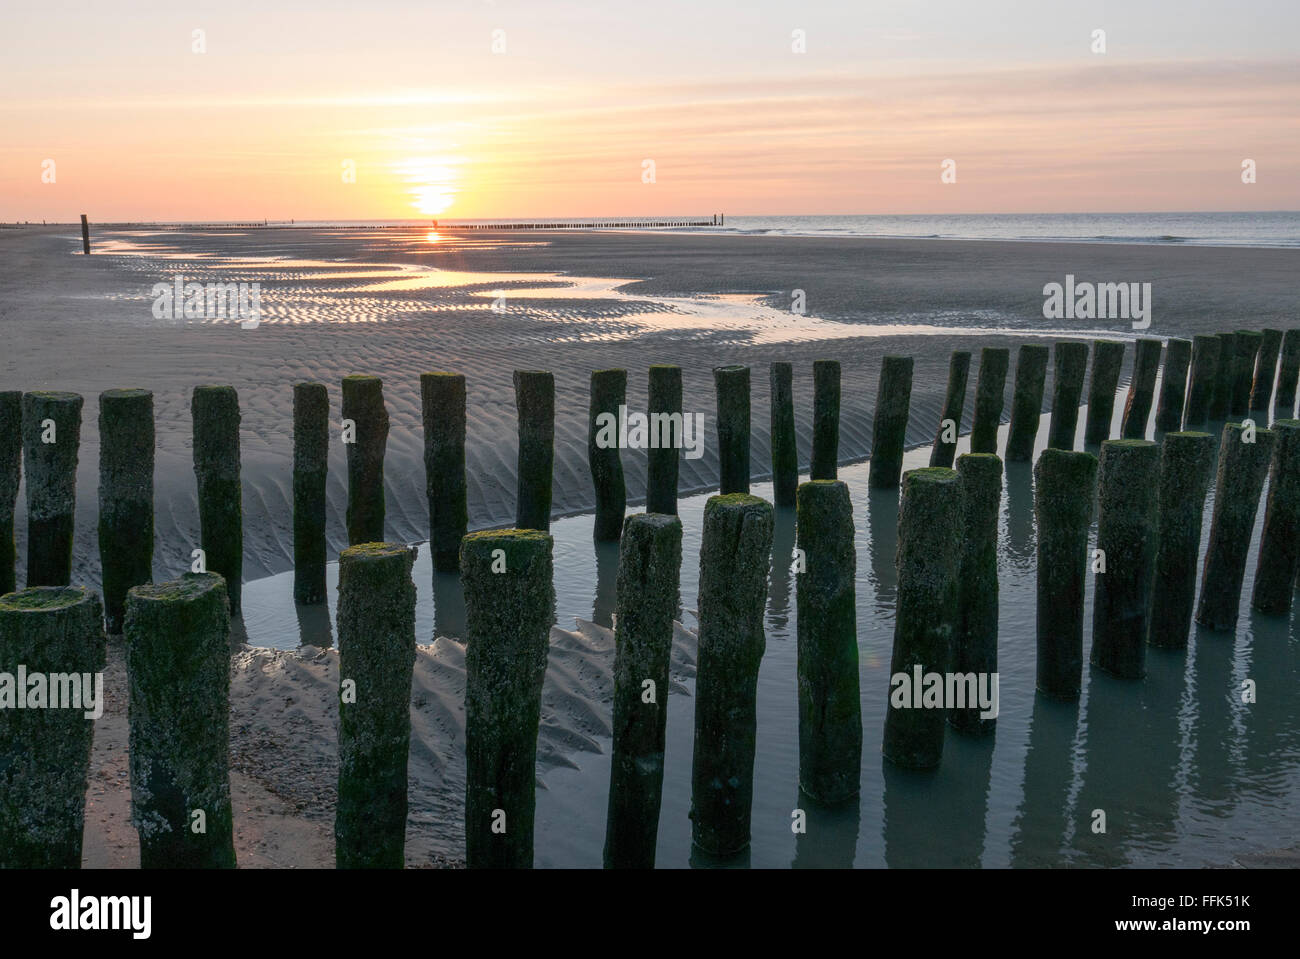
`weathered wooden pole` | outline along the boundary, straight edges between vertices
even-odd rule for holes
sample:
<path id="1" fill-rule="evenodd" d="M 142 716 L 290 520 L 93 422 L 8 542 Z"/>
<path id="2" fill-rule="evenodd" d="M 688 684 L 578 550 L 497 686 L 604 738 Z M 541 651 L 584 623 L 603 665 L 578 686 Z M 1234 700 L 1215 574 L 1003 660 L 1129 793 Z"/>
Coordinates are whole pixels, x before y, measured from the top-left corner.
<path id="1" fill-rule="evenodd" d="M 466 382 L 463 374 L 436 371 L 423 373 L 420 378 L 424 443 L 424 458 L 433 568 L 439 572 L 454 572 L 459 570 L 461 542 L 468 528 L 466 464 Z"/>
<path id="2" fill-rule="evenodd" d="M 749 847 L 756 731 L 757 674 L 765 647 L 764 616 L 774 523 L 772 506 L 761 499 L 744 494 L 711 496 L 705 507 L 700 556 L 699 589 L 699 643 L 695 706 L 691 812 L 693 845 L 712 856 L 731 856 Z"/>
<path id="3" fill-rule="evenodd" d="M 971 355 L 969 351 L 955 351 L 951 354 L 946 396 L 931 455 L 929 466 L 952 467 L 962 419 Z"/>
<path id="4" fill-rule="evenodd" d="M 323 383 L 299 382 L 293 385 L 293 524 L 294 546 L 294 599 L 297 604 L 312 605 L 326 602 L 326 583 L 327 551 L 326 531 L 327 509 L 326 492 L 329 444 L 329 402 L 327 388 Z"/>
<path id="5" fill-rule="evenodd" d="M 1005 455 L 1007 461 L 1027 462 L 1031 460 L 1041 417 L 1046 371 L 1049 358 L 1048 346 L 1037 344 L 1024 344 L 1019 347 L 1010 423 Z"/>
<path id="6" fill-rule="evenodd" d="M 841 372 L 839 362 L 834 360 L 818 360 L 813 363 L 814 383 L 814 407 L 812 457 L 810 480 L 833 480 L 837 478 L 839 439 L 839 420 L 841 401 Z"/>
<path id="7" fill-rule="evenodd" d="M 981 352 L 981 362 L 976 384 L 974 416 L 969 451 L 976 453 L 997 453 L 997 435 L 1004 403 L 1006 374 L 1009 366 L 1010 350 L 1005 348 L 985 348 Z"/>
<path id="8" fill-rule="evenodd" d="M 531 868 L 533 861 L 536 751 L 542 688 L 546 668 L 550 630 L 555 614 L 551 535 L 539 530 L 511 529 L 474 532 L 463 539 L 461 560 L 467 617 L 466 692 L 466 738 L 467 768 L 465 822 L 467 861 L 469 868 Z"/>
<path id="9" fill-rule="evenodd" d="M 1263 329 L 1261 335 L 1258 356 L 1254 372 L 1250 404 L 1250 410 L 1267 410 L 1273 391 L 1279 353 L 1283 334 L 1281 330 L 1273 329 Z"/>
<path id="10" fill-rule="evenodd" d="M 342 382 L 342 416 L 347 450 L 348 492 L 346 519 L 349 546 L 383 541 L 385 515 L 384 462 L 389 426 L 389 419 L 384 400 L 382 381 L 378 376 L 346 375 Z"/>
<path id="11" fill-rule="evenodd" d="M 957 613 L 959 571 L 962 547 L 953 531 L 962 528 L 962 498 L 958 473 L 946 468 L 911 469 L 904 477 L 899 515 L 897 560 L 898 582 L 897 612 L 890 672 L 890 705 L 885 718 L 882 751 L 885 758 L 898 765 L 911 768 L 937 767 L 942 757 L 946 710 L 924 702 L 925 676 L 938 674 L 941 683 L 952 666 L 954 635 Z"/>
<path id="12" fill-rule="evenodd" d="M 750 480 L 750 370 L 744 366 L 725 366 L 714 369 L 717 410 L 717 427 L 720 467 L 720 492 L 724 495 L 732 493 L 748 493 Z"/>
<path id="13" fill-rule="evenodd" d="M 22 391 L 2 391 L 0 395 L 0 597 L 17 589 L 16 572 L 15 515 L 17 496 L 21 480 L 23 443 L 22 414 Z"/>
<path id="14" fill-rule="evenodd" d="M 1047 447 L 1068 450 L 1073 450 L 1084 381 L 1088 360 L 1088 344 L 1078 341 L 1059 341 L 1054 346 L 1055 362 L 1053 399 Z"/>
<path id="15" fill-rule="evenodd" d="M 76 869 L 81 867 L 85 806 L 94 722 L 103 709 L 103 681 L 106 647 L 99 596 L 83 587 L 36 587 L 0 597 L 0 673 L 8 674 L 10 685 L 0 707 L 0 869 Z M 71 683 L 55 682 L 56 675 L 71 677 Z M 30 685 L 37 675 L 45 680 L 38 688 Z M 31 698 L 41 692 L 39 705 Z"/>
<path id="16" fill-rule="evenodd" d="M 1085 427 L 1085 445 L 1096 446 L 1110 437 L 1115 398 L 1123 363 L 1125 345 L 1124 341 L 1108 340 L 1094 340 L 1092 348 L 1092 364 L 1089 385 L 1088 410 Z"/>
<path id="17" fill-rule="evenodd" d="M 1218 369 L 1221 341 L 1216 335 L 1198 334 L 1193 336 L 1190 379 L 1187 392 L 1185 426 L 1189 429 L 1206 424 Z"/>
<path id="18" fill-rule="evenodd" d="M 142 869 L 234 868 L 236 864 L 229 780 L 229 606 L 224 578 L 215 572 L 185 575 L 174 581 L 136 586 L 128 592 L 125 623 L 129 693 L 129 742 L 132 821 L 139 833 Z"/>
<path id="19" fill-rule="evenodd" d="M 1300 375 L 1300 329 L 1292 328 L 1285 331 L 1281 346 L 1281 359 L 1278 377 L 1278 384 L 1275 402 L 1275 408 L 1282 414 L 1282 418 L 1288 418 L 1294 413 L 1297 390 L 1297 380 Z"/>
<path id="20" fill-rule="evenodd" d="M 1046 449 L 1035 465 L 1035 523 L 1037 531 L 1037 649 L 1036 688 L 1054 700 L 1077 701 L 1081 690 L 1084 607 L 1088 556 L 1087 545 L 1092 516 L 1098 461 L 1092 453 Z"/>
<path id="21" fill-rule="evenodd" d="M 1214 381 L 1214 389 L 1210 398 L 1208 414 L 1210 420 L 1224 419 L 1228 416 L 1232 403 L 1234 379 L 1237 362 L 1237 338 L 1234 332 L 1221 332 L 1216 335 L 1220 342 L 1220 349 L 1218 365 Z"/>
<path id="22" fill-rule="evenodd" d="M 873 436 L 868 480 L 870 488 L 894 488 L 898 486 L 901 473 L 910 403 L 913 367 L 913 357 L 888 355 L 883 358 L 873 422 Z"/>
<path id="23" fill-rule="evenodd" d="M 1156 377 L 1159 371 L 1162 346 L 1161 340 L 1152 338 L 1141 338 L 1136 341 L 1134 365 L 1125 406 L 1121 435 L 1125 439 L 1144 439 L 1153 402 Z"/>
<path id="24" fill-rule="evenodd" d="M 588 456 L 595 493 L 596 508 L 592 535 L 596 541 L 608 542 L 617 541 L 621 537 L 626 509 L 626 488 L 620 452 L 620 414 L 626 410 L 626 370 L 618 369 L 592 371 L 590 386 Z M 602 414 L 607 428 L 601 429 Z"/>
<path id="25" fill-rule="evenodd" d="M 152 391 L 138 389 L 113 389 L 99 394 L 100 471 L 98 536 L 103 580 L 105 622 L 108 634 L 117 635 L 122 633 L 126 594 L 130 588 L 151 581 L 154 540 L 154 484 L 155 434 Z"/>
<path id="26" fill-rule="evenodd" d="M 200 521 L 200 545 L 204 554 L 204 570 L 219 574 L 225 581 L 222 593 L 229 603 L 231 615 L 239 616 L 242 579 L 242 498 L 239 431 L 240 415 L 237 393 L 231 386 L 208 385 L 194 388 L 191 402 L 194 468 L 197 484 Z"/>
<path id="27" fill-rule="evenodd" d="M 1214 506 L 1195 622 L 1212 630 L 1234 630 L 1237 623 L 1242 587 L 1252 532 L 1262 489 L 1269 467 L 1276 439 L 1276 432 L 1228 422 L 1224 428 L 1219 450 Z"/>
<path id="28" fill-rule="evenodd" d="M 1265 613 L 1277 615 L 1289 614 L 1292 606 L 1292 595 L 1300 562 L 1300 540 L 1296 535 L 1300 527 L 1300 420 L 1284 419 L 1274 423 L 1271 430 L 1276 434 L 1275 449 L 1272 459 L 1263 531 L 1257 564 L 1252 600 L 1253 607 Z"/>
<path id="29" fill-rule="evenodd" d="M 1203 523 L 1204 506 L 1215 460 L 1215 437 L 1205 432 L 1173 432 L 1165 436 L 1161 454 L 1159 536 L 1149 638 L 1150 646 L 1185 649 L 1191 627 L 1196 585 L 1196 568 Z"/>
<path id="30" fill-rule="evenodd" d="M 554 414 L 555 394 L 553 373 L 547 371 L 517 370 L 513 373 L 518 422 L 517 496 L 516 523 L 517 529 L 549 530 L 553 480 L 554 444 Z"/>
<path id="31" fill-rule="evenodd" d="M 81 226 L 83 246 L 83 255 L 90 255 L 90 246 L 88 218 L 86 214 L 81 214 Z"/>
<path id="32" fill-rule="evenodd" d="M 404 545 L 374 542 L 350 547 L 340 554 L 338 597 L 339 671 L 339 761 L 335 831 L 337 868 L 402 868 L 408 803 L 407 780 L 410 734 L 410 701 L 415 652 L 415 588 L 410 576 L 416 551 Z"/>
<path id="33" fill-rule="evenodd" d="M 961 497 L 960 556 L 957 615 L 954 642 L 953 672 L 992 678 L 998 671 L 998 629 L 999 619 L 997 567 L 998 530 L 1002 487 L 1002 463 L 994 454 L 965 454 L 956 460 Z M 948 724 L 963 732 L 985 735 L 996 727 L 996 711 L 982 708 L 979 702 L 968 699 L 964 709 L 953 705 L 948 714 Z M 995 712 L 993 716 L 980 716 L 985 711 Z"/>
<path id="34" fill-rule="evenodd" d="M 1155 420 L 1155 429 L 1162 433 L 1173 432 L 1181 430 L 1189 364 L 1191 358 L 1192 342 L 1186 339 L 1170 338 L 1166 346 L 1161 386 Z"/>
<path id="35" fill-rule="evenodd" d="M 678 517 L 661 514 L 639 514 L 628 518 L 624 529 L 617 580 L 617 611 L 615 619 L 615 642 L 612 767 L 604 853 L 605 868 L 654 868 L 662 792 L 670 658 L 679 584 L 682 526 Z"/>
<path id="36" fill-rule="evenodd" d="M 83 398 L 78 393 L 37 391 L 24 393 L 22 403 L 22 415 L 28 525 L 26 586 L 66 586 L 70 583 L 74 532 L 76 479 Z"/>
<path id="37" fill-rule="evenodd" d="M 1244 417 L 1249 414 L 1251 407 L 1251 396 L 1256 360 L 1262 344 L 1263 335 L 1260 331 L 1238 329 L 1235 333 L 1235 361 L 1233 367 L 1233 383 L 1231 397 L 1230 414 L 1234 417 Z"/>
<path id="38" fill-rule="evenodd" d="M 774 495 L 774 504 L 779 507 L 788 508 L 795 506 L 799 475 L 792 385 L 793 375 L 792 363 L 787 362 L 773 362 L 770 367 L 770 429 Z M 814 405 L 814 430 L 818 410 Z"/>
<path id="39" fill-rule="evenodd" d="M 805 793 L 823 804 L 835 804 L 858 795 L 861 775 L 862 729 L 860 699 L 855 590 L 856 561 L 852 507 L 846 483 L 832 480 L 814 480 L 799 486 L 797 545 L 804 553 L 807 568 L 797 575 L 797 660 L 799 715 L 799 784 Z"/>
<path id="40" fill-rule="evenodd" d="M 682 371 L 679 366 L 658 364 L 649 366 L 648 379 L 648 409 L 650 420 L 652 444 L 647 453 L 647 473 L 646 512 L 677 515 L 677 495 L 680 451 L 677 447 L 660 442 L 665 432 L 658 424 L 672 422 L 672 416 L 682 419 Z"/>

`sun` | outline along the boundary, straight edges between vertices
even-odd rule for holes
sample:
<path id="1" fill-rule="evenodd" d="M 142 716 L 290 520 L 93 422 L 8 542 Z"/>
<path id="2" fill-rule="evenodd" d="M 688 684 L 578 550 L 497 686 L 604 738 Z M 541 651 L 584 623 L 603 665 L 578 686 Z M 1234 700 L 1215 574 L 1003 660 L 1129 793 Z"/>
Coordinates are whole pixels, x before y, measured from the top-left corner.
<path id="1" fill-rule="evenodd" d="M 455 201 L 459 186 L 459 160 L 451 157 L 411 157 L 394 164 L 397 173 L 405 183 L 412 208 L 423 216 L 438 216 L 450 208 Z"/>

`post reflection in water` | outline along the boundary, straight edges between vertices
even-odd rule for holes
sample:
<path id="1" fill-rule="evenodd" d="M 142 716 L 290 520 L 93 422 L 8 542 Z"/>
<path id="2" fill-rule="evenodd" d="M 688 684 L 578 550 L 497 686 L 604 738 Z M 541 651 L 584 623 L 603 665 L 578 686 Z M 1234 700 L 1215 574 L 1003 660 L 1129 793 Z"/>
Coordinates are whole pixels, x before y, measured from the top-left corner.
<path id="1" fill-rule="evenodd" d="M 434 637 L 446 637 L 464 641 L 467 635 L 465 602 L 459 573 L 444 573 L 434 572 L 432 576 L 434 599 Z"/>
<path id="2" fill-rule="evenodd" d="M 897 588 L 897 575 L 895 563 L 898 540 L 898 522 L 900 499 L 900 489 L 869 489 L 867 517 L 870 533 L 869 545 L 871 576 L 871 583 L 875 591 L 877 612 L 893 619 Z"/>
<path id="3" fill-rule="evenodd" d="M 767 613 L 767 628 L 783 637 L 790 620 L 790 608 L 793 556 L 795 541 L 796 509 L 787 508 L 774 508 L 774 527 Z"/>
<path id="4" fill-rule="evenodd" d="M 308 605 L 294 604 L 301 645 L 308 645 L 324 648 L 332 648 L 332 627 L 328 604 L 322 603 Z"/>
<path id="5" fill-rule="evenodd" d="M 596 585 L 592 617 L 593 623 L 608 628 L 612 628 L 617 598 L 617 576 L 620 552 L 620 542 L 594 542 L 596 565 Z"/>
<path id="6" fill-rule="evenodd" d="M 861 809 L 860 796 L 833 806 L 824 806 L 798 788 L 794 807 L 804 812 L 804 832 L 795 834 L 795 853 L 791 868 L 849 868 L 853 866 L 860 829 Z"/>
<path id="7" fill-rule="evenodd" d="M 1034 528 L 1032 466 L 1027 462 L 1004 462 L 1006 509 L 1006 539 L 1003 559 L 1015 567 L 1023 570 L 1036 568 L 1036 552 L 1037 542 Z"/>
<path id="8" fill-rule="evenodd" d="M 1041 693 L 1035 693 L 1030 724 L 1020 799 L 1011 837 L 1011 866 L 1037 868 L 1059 864 L 1059 852 L 1070 830 L 1073 814 L 1069 799 L 1074 778 L 1074 745 L 1079 723 L 1079 703 L 1055 701 Z"/>

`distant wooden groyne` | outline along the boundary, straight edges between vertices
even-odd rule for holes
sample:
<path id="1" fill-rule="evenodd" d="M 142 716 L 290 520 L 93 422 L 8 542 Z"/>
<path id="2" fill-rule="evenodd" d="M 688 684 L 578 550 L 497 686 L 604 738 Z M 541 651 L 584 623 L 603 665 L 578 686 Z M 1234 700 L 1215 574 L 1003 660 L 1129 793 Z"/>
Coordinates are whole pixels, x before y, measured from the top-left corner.
<path id="1" fill-rule="evenodd" d="M 441 223 L 435 220 L 433 225 L 436 230 L 453 231 L 479 230 L 483 231 L 506 230 L 548 230 L 552 229 L 569 230 L 663 228 L 720 226 L 725 225 L 725 214 L 715 214 L 708 218 L 646 218 L 561 221 L 482 222 L 474 223 Z"/>
<path id="2" fill-rule="evenodd" d="M 341 228 L 363 230 L 402 230 L 431 228 L 440 231 L 571 230 L 674 228 L 725 226 L 725 213 L 706 216 L 669 217 L 624 217 L 569 220 L 487 221 L 443 223 L 434 219 L 429 225 L 417 220 L 399 223 L 332 223 L 328 221 L 311 221 L 300 223 L 293 221 L 203 222 L 165 222 L 129 221 L 96 223 L 99 229 L 148 229 L 161 231 L 279 229 L 298 229 Z M 82 231 L 84 252 L 89 253 L 89 226 L 86 213 L 79 218 Z M 39 225 L 31 223 L 0 224 L 0 229 Z"/>

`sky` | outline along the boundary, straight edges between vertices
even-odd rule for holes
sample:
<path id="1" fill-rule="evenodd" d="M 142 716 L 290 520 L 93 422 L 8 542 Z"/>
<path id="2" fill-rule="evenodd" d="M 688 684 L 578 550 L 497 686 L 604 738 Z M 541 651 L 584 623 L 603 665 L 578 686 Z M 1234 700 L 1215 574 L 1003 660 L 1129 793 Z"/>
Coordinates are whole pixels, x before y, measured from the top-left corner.
<path id="1" fill-rule="evenodd" d="M 1300 4 L 1294 0 L 1110 0 L 899 0 L 895 2 L 738 0 L 455 0 L 220 0 L 216 2 L 0 0 L 0 220 L 71 221 L 86 211 L 93 221 L 568 217 L 727 214 L 731 215 L 1300 210 Z M 1256 182 L 1243 184 L 1242 163 L 1253 159 Z"/>

